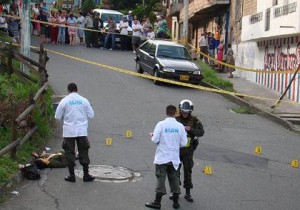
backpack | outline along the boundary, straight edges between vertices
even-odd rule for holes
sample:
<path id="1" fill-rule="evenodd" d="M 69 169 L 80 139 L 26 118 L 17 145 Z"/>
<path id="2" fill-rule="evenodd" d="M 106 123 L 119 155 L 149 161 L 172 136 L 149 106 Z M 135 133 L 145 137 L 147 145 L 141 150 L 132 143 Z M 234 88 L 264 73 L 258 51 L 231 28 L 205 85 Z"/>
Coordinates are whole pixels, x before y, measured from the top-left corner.
<path id="1" fill-rule="evenodd" d="M 21 171 L 24 177 L 29 180 L 37 180 L 41 178 L 40 174 L 40 170 L 38 168 L 36 164 L 28 164 L 26 165 L 24 166 L 26 167 L 21 168 Z"/>

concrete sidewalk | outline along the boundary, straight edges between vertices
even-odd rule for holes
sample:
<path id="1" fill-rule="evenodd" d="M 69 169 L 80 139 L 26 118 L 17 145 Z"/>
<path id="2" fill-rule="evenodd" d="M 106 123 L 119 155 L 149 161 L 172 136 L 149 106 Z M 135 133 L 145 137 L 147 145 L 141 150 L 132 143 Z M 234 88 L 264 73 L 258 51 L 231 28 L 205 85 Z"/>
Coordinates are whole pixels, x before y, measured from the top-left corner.
<path id="1" fill-rule="evenodd" d="M 218 76 L 223 79 L 232 82 L 236 91 L 236 92 L 248 95 L 271 99 L 272 100 L 257 99 L 246 97 L 235 97 L 237 96 L 223 95 L 227 98 L 234 101 L 242 106 L 248 106 L 254 109 L 257 113 L 269 118 L 278 123 L 284 126 L 289 129 L 300 133 L 300 104 L 294 103 L 290 103 L 282 102 L 274 108 L 272 110 L 271 106 L 274 105 L 281 95 L 282 94 L 271 89 L 266 87 L 238 77 L 235 74 L 233 78 L 228 78 L 229 73 L 218 73 Z M 292 101 L 285 97 L 282 101 Z"/>

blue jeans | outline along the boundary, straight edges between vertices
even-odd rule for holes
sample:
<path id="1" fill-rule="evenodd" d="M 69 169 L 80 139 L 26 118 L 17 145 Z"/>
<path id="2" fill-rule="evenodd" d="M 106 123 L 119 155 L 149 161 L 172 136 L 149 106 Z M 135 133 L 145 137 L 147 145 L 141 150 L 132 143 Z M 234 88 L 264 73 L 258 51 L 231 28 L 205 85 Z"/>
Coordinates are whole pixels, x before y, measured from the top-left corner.
<path id="1" fill-rule="evenodd" d="M 106 48 L 107 50 L 108 46 L 109 39 L 111 39 L 112 43 L 111 48 L 114 49 L 115 47 L 115 34 L 110 34 L 108 33 L 105 38 L 104 47 L 105 48 Z"/>
<path id="2" fill-rule="evenodd" d="M 57 39 L 58 43 L 64 44 L 65 42 L 65 27 L 59 27 L 58 30 L 58 41 Z"/>

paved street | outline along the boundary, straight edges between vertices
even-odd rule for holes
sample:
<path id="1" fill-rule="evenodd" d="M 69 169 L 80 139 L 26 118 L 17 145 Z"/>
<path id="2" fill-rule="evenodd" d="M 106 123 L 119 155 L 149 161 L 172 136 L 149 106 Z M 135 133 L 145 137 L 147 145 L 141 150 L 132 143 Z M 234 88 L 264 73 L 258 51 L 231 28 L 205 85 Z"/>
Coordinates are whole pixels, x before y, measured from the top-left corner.
<path id="1" fill-rule="evenodd" d="M 66 85 L 71 82 L 77 82 L 80 94 L 89 99 L 95 111 L 95 119 L 90 121 L 90 127 L 89 137 L 91 144 L 90 156 L 92 165 L 106 165 L 127 168 L 142 175 L 139 179 L 122 182 L 97 181 L 92 183 L 83 183 L 79 177 L 76 183 L 66 183 L 63 178 L 67 173 L 67 169 L 47 169 L 42 172 L 42 179 L 38 181 L 24 181 L 24 185 L 17 189 L 20 193 L 20 197 L 15 197 L 0 206 L 1 210 L 57 210 L 92 210 L 96 209 L 111 210 L 136 210 L 147 209 L 144 205 L 145 201 L 150 201 L 154 198 L 155 178 L 153 160 L 156 146 L 150 141 L 149 132 L 152 132 L 156 123 L 165 118 L 165 107 L 170 104 L 178 105 L 181 100 L 187 98 L 194 102 L 194 113 L 203 123 L 206 133 L 200 140 L 199 146 L 195 153 L 195 166 L 193 170 L 193 176 L 194 188 L 192 192 L 195 202 L 189 204 L 181 195 L 180 199 L 181 209 L 198 210 L 251 210 L 255 209 L 272 210 L 291 210 L 300 209 L 299 197 L 300 191 L 300 170 L 290 167 L 290 161 L 294 159 L 300 159 L 299 149 L 300 145 L 299 136 L 272 122 L 258 115 L 243 115 L 235 113 L 229 110 L 238 106 L 218 94 L 169 85 L 155 86 L 152 81 L 116 72 L 49 53 L 50 60 L 48 64 L 49 77 L 50 83 L 56 94 L 62 95 L 67 94 Z M 135 65 L 132 52 L 110 51 L 74 46 L 48 45 L 47 48 L 85 59 L 134 71 Z M 57 123 L 53 137 L 47 146 L 51 147 L 53 152 L 61 150 L 61 124 Z M 172 209 L 172 202 L 164 195 L 162 203 L 162 209 Z M 202 171 L 204 166 L 211 166 L 213 171 L 212 175 L 205 175 Z M 255 155 L 254 148 L 259 145 L 263 150 L 262 155 Z M 106 146 L 104 140 L 108 137 L 112 138 L 112 146 Z M 133 137 L 128 140 L 125 135 L 126 130 L 131 130 Z M 77 169 L 82 169 L 78 162 Z"/>

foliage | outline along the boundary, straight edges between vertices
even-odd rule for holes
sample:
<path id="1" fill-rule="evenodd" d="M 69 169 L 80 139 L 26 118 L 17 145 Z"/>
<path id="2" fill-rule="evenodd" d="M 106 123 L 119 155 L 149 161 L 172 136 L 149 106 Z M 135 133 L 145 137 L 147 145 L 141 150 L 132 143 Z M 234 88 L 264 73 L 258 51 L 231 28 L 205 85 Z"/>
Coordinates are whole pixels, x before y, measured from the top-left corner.
<path id="1" fill-rule="evenodd" d="M 93 9 L 95 8 L 95 4 L 93 0 L 85 0 L 83 4 L 81 9 L 82 9 L 83 12 L 87 13 Z"/>
<path id="2" fill-rule="evenodd" d="M 244 114 L 254 114 L 255 113 L 251 108 L 247 107 L 237 107 L 239 108 L 235 108 L 231 110 L 235 112 L 235 113 Z"/>
<path id="3" fill-rule="evenodd" d="M 17 156 L 15 160 L 10 159 L 9 155 L 6 155 L 0 158 L 0 184 L 6 181 L 10 178 L 17 172 L 18 168 L 18 164 L 22 164 L 26 163 L 30 160 L 32 152 L 37 150 L 46 144 L 46 139 L 50 136 L 52 132 L 51 128 L 51 124 L 53 117 L 54 112 L 52 106 L 52 98 L 53 92 L 49 87 L 47 91 L 39 101 L 38 100 L 36 108 L 33 110 L 32 115 L 33 121 L 38 128 L 36 133 L 32 136 L 30 140 L 28 141 L 17 150 Z M 35 84 L 29 84 L 25 83 L 16 75 L 12 74 L 11 76 L 5 75 L 0 75 L 0 100 L 2 103 L 10 97 L 13 97 L 18 103 L 19 106 L 24 101 L 28 101 L 29 95 L 37 92 L 39 86 Z M 0 143 L 0 149 L 3 148 L 9 144 L 11 140 L 11 130 L 10 123 L 4 127 L 0 127 L 0 134 L 1 138 Z M 18 129 L 17 137 L 23 137 L 28 131 L 28 126 L 24 130 Z"/>
<path id="4" fill-rule="evenodd" d="M 6 4 L 10 3 L 10 0 L 0 0 L 0 4 Z"/>
<path id="5" fill-rule="evenodd" d="M 224 80 L 218 77 L 218 76 L 214 69 L 213 69 L 204 63 L 200 61 L 197 62 L 197 63 L 200 67 L 202 69 L 204 78 L 203 81 L 220 88 L 229 91 L 234 91 L 233 86 L 233 85 L 230 81 Z"/>

